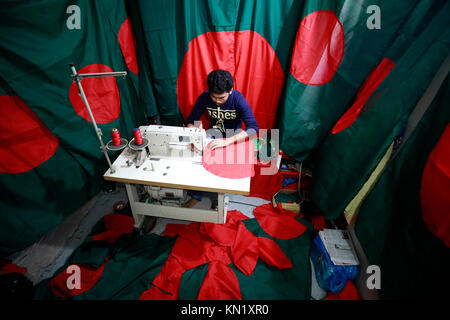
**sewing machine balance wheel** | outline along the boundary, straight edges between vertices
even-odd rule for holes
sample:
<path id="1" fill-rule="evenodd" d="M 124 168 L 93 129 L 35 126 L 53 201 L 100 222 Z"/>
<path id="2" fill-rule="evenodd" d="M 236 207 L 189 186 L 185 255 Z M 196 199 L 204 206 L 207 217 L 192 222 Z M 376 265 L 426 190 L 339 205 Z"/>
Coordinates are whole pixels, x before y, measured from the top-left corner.
<path id="1" fill-rule="evenodd" d="M 127 146 L 128 144 L 128 140 L 123 138 L 120 139 L 120 144 L 116 146 L 117 145 L 114 145 L 112 140 L 107 143 L 106 148 L 111 151 L 116 151 L 121 150 Z"/>
<path id="2" fill-rule="evenodd" d="M 129 143 L 128 146 L 133 150 L 134 150 L 138 151 L 143 149 L 148 146 L 149 142 L 148 139 L 144 138 L 142 138 L 143 142 L 141 145 L 136 145 L 134 137 Z"/>

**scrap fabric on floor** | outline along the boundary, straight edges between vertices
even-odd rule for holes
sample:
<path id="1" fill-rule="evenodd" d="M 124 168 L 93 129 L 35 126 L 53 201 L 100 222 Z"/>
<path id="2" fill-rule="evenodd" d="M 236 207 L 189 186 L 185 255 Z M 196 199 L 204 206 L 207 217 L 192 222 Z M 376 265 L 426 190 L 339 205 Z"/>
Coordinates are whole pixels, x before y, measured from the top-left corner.
<path id="1" fill-rule="evenodd" d="M 79 248 L 75 250 L 65 265 L 57 271 L 55 277 L 40 282 L 36 287 L 34 299 L 41 300 L 61 299 L 92 300 L 118 299 L 123 300 L 136 300 L 158 274 L 176 240 L 169 237 L 163 237 L 153 234 L 141 235 L 135 230 L 130 231 L 129 227 L 134 223 L 131 217 L 113 214 L 107 216 L 95 225 L 90 235 Z M 74 271 L 79 268 L 81 278 L 77 284 Z M 72 289 L 68 287 L 68 283 L 72 283 Z"/>
<path id="2" fill-rule="evenodd" d="M 65 266 L 60 269 L 52 279 L 42 281 L 36 288 L 35 299 L 169 299 L 309 299 L 311 292 L 311 273 L 309 254 L 313 227 L 304 219 L 294 217 L 278 208 L 259 210 L 258 218 L 249 218 L 238 211 L 229 211 L 226 225 L 193 222 L 188 225 L 169 224 L 162 236 L 154 234 L 142 235 L 133 230 L 133 218 L 117 214 L 107 215 L 96 225 L 87 239 L 72 255 Z M 279 234 L 267 228 L 263 221 L 267 214 L 273 219 L 277 212 L 284 219 L 293 219 L 291 225 L 297 232 L 292 231 L 289 237 L 276 238 Z M 77 288 L 73 282 L 74 265 L 83 271 Z M 67 289 L 67 282 L 72 281 L 74 289 Z"/>

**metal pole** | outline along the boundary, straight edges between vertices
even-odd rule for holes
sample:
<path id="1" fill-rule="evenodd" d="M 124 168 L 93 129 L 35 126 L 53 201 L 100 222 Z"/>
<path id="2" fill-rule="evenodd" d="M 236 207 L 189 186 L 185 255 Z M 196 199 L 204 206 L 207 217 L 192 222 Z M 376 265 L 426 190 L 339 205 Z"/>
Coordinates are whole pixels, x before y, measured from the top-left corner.
<path id="1" fill-rule="evenodd" d="M 87 78 L 101 77 L 108 76 L 124 76 L 124 78 L 127 74 L 126 70 L 121 72 L 114 72 L 96 73 L 92 73 L 78 74 L 77 77 L 82 80 L 82 79 Z"/>
<path id="2" fill-rule="evenodd" d="M 73 77 L 77 84 L 79 90 L 80 96 L 86 106 L 97 136 L 101 146 L 100 148 L 104 154 L 110 168 L 111 173 L 114 173 L 115 171 L 113 168 L 105 146 L 101 137 L 102 136 L 102 132 L 100 128 L 98 128 L 90 107 L 83 89 L 81 83 L 82 78 L 94 77 L 107 76 L 126 76 L 126 72 L 101 73 L 83 74 L 78 74 L 73 64 L 69 64 L 72 71 Z"/>

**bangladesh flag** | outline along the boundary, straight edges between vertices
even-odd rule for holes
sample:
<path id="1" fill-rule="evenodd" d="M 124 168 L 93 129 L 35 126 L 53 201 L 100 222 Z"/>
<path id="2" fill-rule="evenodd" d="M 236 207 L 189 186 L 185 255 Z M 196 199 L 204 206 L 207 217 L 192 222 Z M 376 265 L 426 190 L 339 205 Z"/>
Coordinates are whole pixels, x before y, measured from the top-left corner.
<path id="1" fill-rule="evenodd" d="M 138 70 L 133 33 L 123 1 L 47 1 L 43 2 L 15 1 L 3 1 L 0 16 L 0 105 L 3 116 L 0 132 L 1 147 L 0 162 L 0 182 L 2 197 L 0 204 L 0 255 L 6 255 L 21 249 L 34 242 L 100 191 L 107 164 L 85 107 L 72 80 L 69 64 L 74 63 L 79 73 L 122 71 L 127 71 L 128 75 L 125 79 L 109 77 L 85 79 L 82 84 L 97 123 L 102 130 L 105 144 L 110 140 L 110 130 L 116 127 L 126 139 L 132 136 L 132 128 L 145 123 L 147 109 L 141 106 L 138 96 Z"/>
<path id="2" fill-rule="evenodd" d="M 260 128 L 271 128 L 275 126 L 277 108 L 289 62 L 291 44 L 294 40 L 299 17 L 305 3 L 301 1 L 244 0 L 240 1 L 200 1 L 194 0 L 180 1 L 174 0 L 162 1 L 136 1 L 135 10 L 131 11 L 131 15 L 142 22 L 141 31 L 144 38 L 143 57 L 150 70 L 150 79 L 162 124 L 182 125 L 192 109 L 196 99 L 206 88 L 206 75 L 214 69 L 225 69 L 231 72 L 235 81 L 234 88 L 242 92 L 252 109 Z"/>
<path id="3" fill-rule="evenodd" d="M 413 1 L 403 0 L 394 2 L 378 1 L 306 1 L 294 44 L 284 92 L 279 105 L 278 125 L 280 129 L 281 148 L 299 161 L 303 161 L 322 144 L 327 135 L 339 119 L 351 105 L 360 87 L 375 68 L 385 58 L 388 51 L 400 44 L 395 40 L 399 37 L 401 45 L 411 39 L 402 39 L 405 35 L 402 27 L 416 8 L 420 8 L 431 1 Z"/>
<path id="4" fill-rule="evenodd" d="M 384 58 L 374 69 L 358 91 L 353 104 L 332 129 L 330 134 L 324 140 L 315 156 L 315 169 L 313 181 L 312 197 L 327 219 L 334 219 L 343 213 L 346 207 L 364 185 L 395 139 L 400 136 L 406 125 L 409 117 L 449 53 L 450 34 L 447 30 L 449 25 L 447 16 L 450 12 L 450 3 L 438 5 L 427 2 L 428 6 L 419 6 L 414 9 L 404 22 L 396 39 L 391 45 Z M 431 20 L 423 20 L 423 16 L 418 14 L 420 8 L 423 15 Z"/>

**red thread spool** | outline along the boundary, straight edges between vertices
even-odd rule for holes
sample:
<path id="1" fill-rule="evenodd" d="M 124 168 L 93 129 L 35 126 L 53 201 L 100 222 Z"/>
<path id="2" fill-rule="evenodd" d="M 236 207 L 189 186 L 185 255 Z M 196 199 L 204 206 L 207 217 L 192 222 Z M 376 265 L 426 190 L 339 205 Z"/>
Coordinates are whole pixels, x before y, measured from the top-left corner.
<path id="1" fill-rule="evenodd" d="M 121 144 L 121 140 L 119 130 L 117 128 L 113 128 L 111 131 L 112 138 L 112 142 L 114 146 L 119 146 Z"/>
<path id="2" fill-rule="evenodd" d="M 143 143 L 143 142 L 140 130 L 139 128 L 135 128 L 133 129 L 134 141 L 136 145 L 142 145 Z"/>

